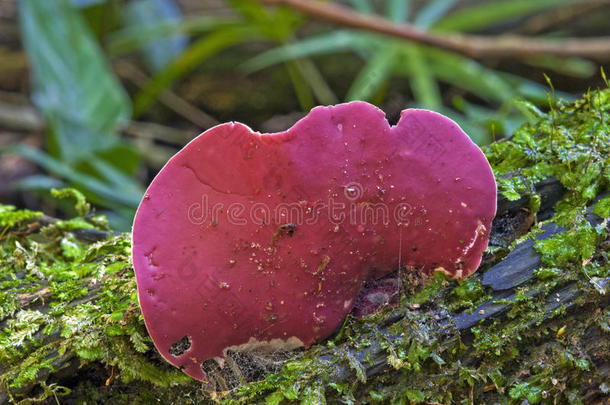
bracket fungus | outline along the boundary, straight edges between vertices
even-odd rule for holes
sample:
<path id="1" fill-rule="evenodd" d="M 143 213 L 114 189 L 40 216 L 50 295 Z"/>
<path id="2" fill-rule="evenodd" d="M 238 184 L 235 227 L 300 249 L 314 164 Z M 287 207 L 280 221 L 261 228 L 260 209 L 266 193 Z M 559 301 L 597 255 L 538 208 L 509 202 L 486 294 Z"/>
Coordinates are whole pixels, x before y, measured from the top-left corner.
<path id="1" fill-rule="evenodd" d="M 363 101 L 317 108 L 285 132 L 261 135 L 240 123 L 226 123 L 210 129 L 190 142 L 166 164 L 149 187 L 137 211 L 133 231 L 133 261 L 137 279 L 139 299 L 146 325 L 155 345 L 165 359 L 196 379 L 205 380 L 202 364 L 211 358 L 221 362 L 228 350 L 245 350 L 265 344 L 278 350 L 307 347 L 330 336 L 352 310 L 365 283 L 384 278 L 404 264 L 429 274 L 439 270 L 458 280 L 476 271 L 486 246 L 496 207 L 496 186 L 492 171 L 482 152 L 452 120 L 432 111 L 413 109 L 403 111 L 399 123 L 391 127 L 381 110 Z"/>

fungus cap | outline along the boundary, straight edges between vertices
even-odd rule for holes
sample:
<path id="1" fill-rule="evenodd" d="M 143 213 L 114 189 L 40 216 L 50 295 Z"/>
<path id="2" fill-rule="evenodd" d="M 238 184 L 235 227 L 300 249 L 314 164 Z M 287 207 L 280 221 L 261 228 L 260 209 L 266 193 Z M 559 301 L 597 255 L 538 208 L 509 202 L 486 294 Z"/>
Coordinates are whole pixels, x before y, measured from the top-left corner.
<path id="1" fill-rule="evenodd" d="M 155 345 L 165 359 L 198 380 L 206 379 L 201 364 L 210 358 L 222 359 L 228 347 L 244 349 L 265 342 L 279 348 L 308 347 L 333 333 L 353 307 L 365 282 L 383 277 L 405 264 L 428 274 L 438 269 L 459 280 L 476 271 L 486 246 L 496 207 L 496 186 L 492 171 L 482 152 L 453 121 L 437 113 L 418 109 L 404 110 L 397 126 L 390 126 L 381 110 L 363 101 L 344 104 L 317 108 L 287 131 L 273 134 L 260 134 L 237 122 L 212 127 L 189 143 L 167 163 L 150 185 L 136 213 L 133 231 L 133 261 L 137 279 L 139 299 L 146 325 Z"/>

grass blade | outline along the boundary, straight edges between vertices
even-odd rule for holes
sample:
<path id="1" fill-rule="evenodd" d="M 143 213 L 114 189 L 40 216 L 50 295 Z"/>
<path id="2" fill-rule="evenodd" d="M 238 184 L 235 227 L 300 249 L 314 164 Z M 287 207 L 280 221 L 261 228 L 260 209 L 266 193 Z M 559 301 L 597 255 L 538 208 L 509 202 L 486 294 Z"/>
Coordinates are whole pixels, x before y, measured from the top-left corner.
<path id="1" fill-rule="evenodd" d="M 287 61 L 285 65 L 294 88 L 296 96 L 303 111 L 309 111 L 315 106 L 315 102 L 311 90 L 307 84 L 302 74 L 296 61 Z"/>
<path id="2" fill-rule="evenodd" d="M 346 97 L 347 101 L 358 100 L 369 100 L 372 95 L 377 91 L 384 82 L 388 80 L 392 72 L 395 62 L 399 56 L 397 45 L 393 44 L 383 46 L 374 53 L 370 59 L 361 70 L 352 84 Z"/>
<path id="3" fill-rule="evenodd" d="M 428 28 L 435 23 L 447 13 L 455 4 L 459 0 L 432 0 L 427 2 L 418 13 L 414 20 L 414 24 L 419 27 L 424 28 Z"/>
<path id="4" fill-rule="evenodd" d="M 177 21 L 171 21 L 159 23 L 152 23 L 135 26 L 129 26 L 110 34 L 106 43 L 106 50 L 112 56 L 119 56 L 126 53 L 131 52 L 149 44 L 154 41 L 168 37 L 181 34 L 186 35 L 201 34 L 220 29 L 229 26 L 233 26 L 237 24 L 238 20 L 234 18 L 206 17 L 195 18 Z"/>
<path id="5" fill-rule="evenodd" d="M 134 116 L 138 117 L 153 103 L 160 92 L 169 87 L 178 80 L 198 66 L 211 56 L 225 49 L 244 41 L 260 37 L 260 33 L 248 26 L 233 26 L 218 30 L 204 37 L 190 46 L 190 47 L 158 74 L 152 77 L 148 84 L 137 93 L 134 98 Z"/>
<path id="6" fill-rule="evenodd" d="M 442 101 L 439 88 L 435 78 L 430 69 L 426 60 L 419 47 L 414 44 L 405 44 L 402 48 L 402 63 L 396 67 L 400 73 L 406 73 L 409 77 L 410 85 L 417 103 L 427 108 L 436 109 L 442 105 Z"/>
<path id="7" fill-rule="evenodd" d="M 532 66 L 548 71 L 554 71 L 569 76 L 577 78 L 589 78 L 597 72 L 597 66 L 595 63 L 585 59 L 573 57 L 574 58 L 562 58 L 546 55 L 542 55 L 529 59 L 526 62 Z"/>
<path id="8" fill-rule="evenodd" d="M 369 0 L 350 0 L 350 2 L 353 8 L 359 12 L 363 14 L 373 14 L 374 11 L 372 6 Z"/>
<path id="9" fill-rule="evenodd" d="M 330 105 L 338 103 L 338 99 L 324 78 L 324 77 L 313 62 L 308 58 L 296 60 L 299 70 L 311 89 L 316 99 L 321 104 Z"/>
<path id="10" fill-rule="evenodd" d="M 485 2 L 469 7 L 460 10 L 445 17 L 432 26 L 435 30 L 450 31 L 457 31 L 470 32 L 484 29 L 512 19 L 523 17 L 536 12 L 566 4 L 572 4 L 587 1 L 585 0 L 499 0 Z"/>
<path id="11" fill-rule="evenodd" d="M 285 42 L 304 21 L 301 15 L 297 13 L 289 7 L 278 7 L 272 10 L 261 4 L 255 1 L 247 0 L 227 0 L 233 9 L 240 13 L 247 24 L 256 29 L 265 37 L 276 42 Z"/>
<path id="12" fill-rule="evenodd" d="M 125 24 L 137 28 L 144 26 L 156 25 L 168 22 L 179 22 L 182 18 L 179 8 L 174 0 L 138 0 L 140 1 L 127 3 L 125 7 L 124 20 Z M 160 38 L 146 44 L 141 50 L 147 64 L 152 71 L 158 72 L 186 48 L 187 44 L 187 38 L 181 34 L 175 34 L 164 38 Z"/>
<path id="13" fill-rule="evenodd" d="M 352 31 L 346 30 L 338 30 L 305 39 L 299 41 L 277 47 L 262 53 L 245 62 L 240 68 L 247 73 L 251 73 L 279 63 L 300 58 L 338 52 L 353 49 L 356 47 L 368 46 L 370 36 Z"/>
<path id="14" fill-rule="evenodd" d="M 75 171 L 68 165 L 60 161 L 37 149 L 21 145 L 16 145 L 6 149 L 3 152 L 16 154 L 24 157 L 34 162 L 39 165 L 50 173 L 65 179 L 77 186 L 86 193 L 88 198 L 93 202 L 108 207 L 116 209 L 123 209 L 128 208 L 134 211 L 140 201 L 143 191 L 136 183 L 131 182 L 131 186 L 118 193 L 116 187 L 106 183 L 95 177 Z"/>
<path id="15" fill-rule="evenodd" d="M 509 101 L 516 95 L 515 89 L 504 80 L 504 78 L 491 69 L 486 68 L 477 62 L 473 60 L 444 51 L 426 47 L 424 52 L 429 59 L 429 66 L 434 75 L 441 80 L 460 88 L 467 90 L 479 97 L 488 101 L 502 103 Z"/>
<path id="16" fill-rule="evenodd" d="M 411 5 L 411 0 L 387 0 L 386 11 L 386 16 L 392 21 L 396 23 L 403 23 L 408 19 L 409 9 Z"/>

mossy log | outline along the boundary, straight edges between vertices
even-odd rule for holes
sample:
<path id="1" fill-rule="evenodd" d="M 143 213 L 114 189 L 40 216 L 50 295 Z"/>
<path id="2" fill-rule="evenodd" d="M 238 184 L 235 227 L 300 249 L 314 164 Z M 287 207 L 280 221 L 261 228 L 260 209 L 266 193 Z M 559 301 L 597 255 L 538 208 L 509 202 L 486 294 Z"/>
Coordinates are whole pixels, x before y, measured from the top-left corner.
<path id="1" fill-rule="evenodd" d="M 402 268 L 403 294 L 398 305 L 362 319 L 349 317 L 334 337 L 305 351 L 285 353 L 232 353 L 222 369 L 213 362 L 207 363 L 208 383 L 202 384 L 192 380 L 160 359 L 146 332 L 137 303 L 135 283 L 130 262 L 130 235 L 112 233 L 102 217 L 91 215 L 79 193 L 67 191 L 64 196 L 76 198 L 80 217 L 62 221 L 0 205 L 0 403 L 172 403 L 181 404 L 219 402 L 238 404 L 327 403 L 604 403 L 610 391 L 610 334 L 608 233 L 610 168 L 609 91 L 600 91 L 572 104 L 556 104 L 549 115 L 540 115 L 507 141 L 492 145 L 486 150 L 499 184 L 498 215 L 494 222 L 490 244 L 479 272 L 459 284 L 439 274 L 425 280 Z"/>

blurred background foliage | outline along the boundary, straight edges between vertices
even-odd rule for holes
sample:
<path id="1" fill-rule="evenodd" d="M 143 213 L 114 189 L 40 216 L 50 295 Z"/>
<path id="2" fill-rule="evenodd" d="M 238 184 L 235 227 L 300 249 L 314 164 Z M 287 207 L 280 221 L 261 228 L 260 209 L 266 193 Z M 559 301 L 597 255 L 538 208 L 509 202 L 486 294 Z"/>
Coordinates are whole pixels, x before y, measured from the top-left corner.
<path id="1" fill-rule="evenodd" d="M 440 111 L 457 121 L 480 146 L 510 135 L 514 129 L 547 107 L 551 97 L 573 98 L 589 88 L 602 86 L 600 67 L 608 58 L 560 57 L 542 54 L 519 58 L 480 57 L 476 60 L 455 52 L 318 19 L 287 6 L 270 6 L 251 0 L 1 0 L 0 7 L 0 200 L 60 215 L 64 207 L 50 196 L 48 190 L 69 185 L 80 189 L 118 229 L 127 230 L 144 189 L 166 160 L 195 135 L 222 121 L 239 120 L 262 132 L 286 129 L 316 105 L 364 99 L 383 108 L 393 124 L 403 108 L 422 107 Z M 388 24 L 409 24 L 422 31 L 437 34 L 473 33 L 491 38 L 511 33 L 539 38 L 597 37 L 610 35 L 610 0 L 345 0 L 335 2 L 365 16 L 384 17 Z"/>

